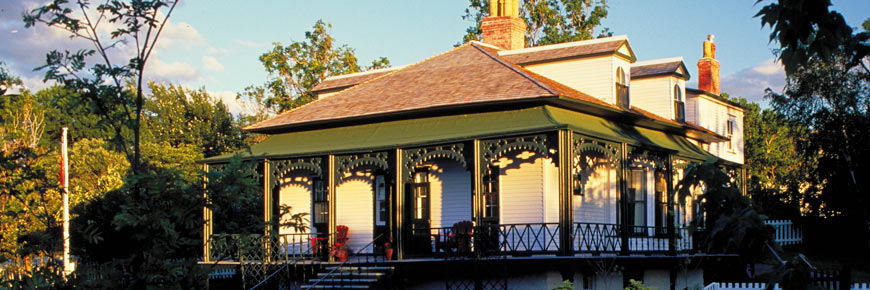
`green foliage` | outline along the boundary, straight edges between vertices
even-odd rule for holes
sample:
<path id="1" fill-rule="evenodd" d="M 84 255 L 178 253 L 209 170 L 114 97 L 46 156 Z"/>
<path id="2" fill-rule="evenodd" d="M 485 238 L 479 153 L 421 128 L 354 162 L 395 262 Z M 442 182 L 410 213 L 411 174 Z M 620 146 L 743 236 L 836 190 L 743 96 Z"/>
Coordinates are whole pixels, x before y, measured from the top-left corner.
<path id="1" fill-rule="evenodd" d="M 573 284 L 570 280 L 564 280 L 562 284 L 560 285 L 555 286 L 552 290 L 570 290 L 574 289 Z"/>
<path id="2" fill-rule="evenodd" d="M 520 16 L 524 19 L 527 26 L 525 43 L 527 47 L 591 39 L 596 36 L 596 30 L 601 23 L 608 15 L 606 0 L 523 0 L 520 6 Z M 480 24 L 483 18 L 489 16 L 489 0 L 469 0 L 469 6 L 461 18 L 474 23 L 467 29 L 463 39 L 463 43 L 473 40 L 481 40 L 482 34 Z M 609 36 L 613 34 L 606 27 L 598 32 L 597 37 Z"/>
<path id="3" fill-rule="evenodd" d="M 870 153 L 866 149 L 870 144 L 870 136 L 865 133 L 870 124 L 870 73 L 861 70 L 849 69 L 848 61 L 842 57 L 838 61 L 830 62 L 815 58 L 811 60 L 797 72 L 789 76 L 787 86 L 784 94 L 775 93 L 771 90 L 767 90 L 766 98 L 770 99 L 773 110 L 808 129 L 805 139 L 800 143 L 803 155 L 817 158 L 818 165 L 811 173 L 811 186 L 820 190 L 819 199 L 811 205 L 815 212 L 824 216 L 834 216 L 843 215 L 865 221 L 870 219 L 870 214 L 865 210 L 870 204 L 870 198 L 866 195 L 870 173 L 865 166 L 870 160 Z"/>
<path id="4" fill-rule="evenodd" d="M 812 171 L 815 167 L 815 155 L 805 156 L 800 148 L 809 132 L 806 127 L 770 109 L 761 109 L 759 105 L 738 97 L 730 99 L 744 108 L 744 128 L 745 156 L 748 180 L 748 192 L 753 201 L 762 208 L 766 215 L 773 215 L 777 218 L 798 218 L 802 210 L 806 212 L 813 211 L 808 205 L 817 205 L 814 187 L 807 186 L 812 178 Z"/>
<path id="5" fill-rule="evenodd" d="M 210 169 L 206 174 L 206 192 L 210 199 L 208 204 L 213 211 L 213 217 L 214 233 L 239 234 L 262 234 L 265 228 L 262 204 L 263 204 L 261 186 L 252 177 L 257 174 L 253 163 L 243 162 L 240 155 L 236 154 L 229 162 L 220 168 Z"/>
<path id="6" fill-rule="evenodd" d="M 627 290 L 656 290 L 659 288 L 645 286 L 642 281 L 638 281 L 630 278 L 629 282 L 629 286 L 624 289 Z"/>
<path id="7" fill-rule="evenodd" d="M 46 242 L 49 235 L 45 232 L 58 224 L 58 211 L 60 207 L 56 171 L 49 170 L 51 161 L 59 157 L 40 145 L 43 133 L 43 110 L 30 94 L 26 92 L 20 96 L 0 96 L 0 260 L 49 252 L 59 244 Z"/>
<path id="8" fill-rule="evenodd" d="M 11 73 L 7 68 L 4 62 L 0 61 L 0 96 L 4 95 L 8 90 L 17 85 L 21 85 L 21 81 L 20 78 Z"/>
<path id="9" fill-rule="evenodd" d="M 97 114 L 101 115 L 114 131 L 115 141 L 122 142 L 120 148 L 132 147 L 132 153 L 126 151 L 134 172 L 140 170 L 140 129 L 144 103 L 143 90 L 143 81 L 145 66 L 163 29 L 179 1 L 110 1 L 97 5 L 94 13 L 89 0 L 76 0 L 73 4 L 66 0 L 54 0 L 23 15 L 23 21 L 28 29 L 39 24 L 69 32 L 71 37 L 88 41 L 93 48 L 74 51 L 66 50 L 62 51 L 54 50 L 46 54 L 46 64 L 36 69 L 45 71 L 45 80 L 53 80 L 80 93 Z M 127 63 L 113 61 L 112 51 L 119 43 L 135 47 L 135 55 L 126 57 Z M 88 68 L 85 60 L 96 56 L 100 61 Z M 132 132 L 133 138 L 124 138 L 126 131 Z M 128 80 L 132 83 L 133 90 L 127 85 Z M 112 25 L 107 28 L 99 25 Z"/>
<path id="10" fill-rule="evenodd" d="M 267 82 L 259 86 L 249 86 L 239 97 L 247 98 L 268 108 L 282 112 L 305 104 L 314 100 L 316 96 L 310 92 L 315 86 L 328 77 L 361 71 L 354 50 L 346 45 L 338 46 L 328 31 L 332 26 L 319 19 L 314 25 L 312 31 L 305 32 L 305 41 L 293 42 L 286 46 L 276 42 L 271 50 L 260 56 L 260 60 L 269 75 Z M 389 61 L 383 57 L 374 61 L 369 68 L 382 68 L 389 65 Z"/>
<path id="11" fill-rule="evenodd" d="M 854 33 L 841 14 L 830 10 L 831 0 L 806 1 L 802 0 L 778 0 L 761 8 L 755 17 L 760 17 L 762 26 L 769 25 L 772 31 L 770 35 L 770 42 L 775 40 L 782 46 L 777 55 L 785 66 L 786 74 L 791 75 L 799 72 L 800 66 L 807 65 L 809 60 L 816 58 L 826 61 L 833 61 L 841 56 L 845 56 L 845 60 L 849 67 L 860 65 L 868 72 L 870 72 L 863 63 L 864 58 L 870 54 L 870 31 Z M 763 1 L 757 0 L 756 5 Z"/>
<path id="12" fill-rule="evenodd" d="M 198 147 L 204 157 L 210 157 L 244 148 L 247 134 L 241 130 L 240 124 L 235 120 L 225 104 L 220 100 L 209 95 L 204 89 L 198 90 L 186 90 L 179 86 L 148 83 L 151 94 L 146 100 L 145 108 L 148 113 L 145 120 L 151 142 L 158 143 L 167 143 L 171 146 L 178 147 L 185 145 Z"/>
<path id="13" fill-rule="evenodd" d="M 60 136 L 62 127 L 68 127 L 70 144 L 79 140 L 86 139 L 100 139 L 105 140 L 111 149 L 123 151 L 124 141 L 118 138 L 132 138 L 127 130 L 123 135 L 116 135 L 110 120 L 103 117 L 94 103 L 88 101 L 81 91 L 60 85 L 55 85 L 35 93 L 37 101 L 44 108 L 45 116 L 45 131 L 48 136 Z M 57 140 L 45 140 L 44 145 L 49 146 L 55 144 Z"/>
<path id="14" fill-rule="evenodd" d="M 94 201 L 103 197 L 107 192 L 118 189 L 123 185 L 125 176 L 129 169 L 129 164 L 124 155 L 110 149 L 105 141 L 100 139 L 84 139 L 74 143 L 69 153 L 70 165 L 70 206 L 74 207 L 80 204 Z"/>
<path id="15" fill-rule="evenodd" d="M 694 202 L 700 202 L 706 217 L 702 216 L 696 217 L 691 223 L 691 228 L 706 253 L 736 253 L 750 260 L 759 260 L 765 252 L 766 245 L 771 239 L 773 231 L 771 227 L 764 224 L 764 216 L 761 215 L 748 197 L 741 194 L 739 187 L 736 182 L 716 165 L 712 159 L 704 163 L 689 165 L 683 178 L 677 185 L 676 190 L 681 201 L 692 195 L 693 189 L 697 187 L 703 188 L 703 194 Z"/>

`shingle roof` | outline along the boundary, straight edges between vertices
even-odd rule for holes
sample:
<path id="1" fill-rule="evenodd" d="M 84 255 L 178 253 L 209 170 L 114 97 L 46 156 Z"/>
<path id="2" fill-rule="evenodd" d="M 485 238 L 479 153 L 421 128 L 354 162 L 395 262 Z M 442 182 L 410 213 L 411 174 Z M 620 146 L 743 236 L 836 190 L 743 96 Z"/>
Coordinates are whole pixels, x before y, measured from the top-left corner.
<path id="1" fill-rule="evenodd" d="M 544 50 L 535 50 L 527 52 L 504 54 L 501 57 L 511 62 L 519 64 L 526 64 L 547 61 L 562 59 L 566 59 L 599 54 L 616 52 L 626 41 L 624 38 L 616 38 L 610 41 L 582 45 L 578 45 Z"/>
<path id="2" fill-rule="evenodd" d="M 328 78 L 317 85 L 311 90 L 314 92 L 344 88 L 359 84 L 384 75 L 396 70 L 394 69 L 384 69 L 382 70 L 374 71 L 336 77 Z"/>
<path id="3" fill-rule="evenodd" d="M 631 78 L 639 78 L 647 76 L 651 76 L 673 74 L 684 77 L 685 78 L 689 78 L 690 75 L 682 73 L 679 69 L 684 66 L 682 61 L 673 61 L 669 62 L 657 63 L 642 65 L 633 65 L 631 68 Z"/>
<path id="4" fill-rule="evenodd" d="M 587 101 L 596 99 L 587 95 L 526 71 L 499 58 L 492 49 L 472 42 L 413 65 L 374 78 L 365 83 L 347 89 L 333 96 L 318 100 L 245 128 L 252 131 L 260 131 L 313 122 L 351 118 L 458 105 L 503 101 L 565 96 Z"/>

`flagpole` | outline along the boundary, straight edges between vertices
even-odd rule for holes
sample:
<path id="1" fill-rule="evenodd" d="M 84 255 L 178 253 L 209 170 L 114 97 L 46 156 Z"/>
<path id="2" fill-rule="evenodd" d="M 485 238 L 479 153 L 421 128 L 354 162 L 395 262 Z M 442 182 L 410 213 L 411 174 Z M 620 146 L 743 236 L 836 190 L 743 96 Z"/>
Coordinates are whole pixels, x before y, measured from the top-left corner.
<path id="1" fill-rule="evenodd" d="M 63 192 L 62 196 L 63 202 L 63 276 L 65 277 L 73 271 L 71 262 L 70 261 L 70 245 L 69 222 L 69 164 L 68 157 L 67 138 L 68 128 L 63 126 L 62 131 L 62 146 L 61 150 L 62 158 L 62 182 Z"/>

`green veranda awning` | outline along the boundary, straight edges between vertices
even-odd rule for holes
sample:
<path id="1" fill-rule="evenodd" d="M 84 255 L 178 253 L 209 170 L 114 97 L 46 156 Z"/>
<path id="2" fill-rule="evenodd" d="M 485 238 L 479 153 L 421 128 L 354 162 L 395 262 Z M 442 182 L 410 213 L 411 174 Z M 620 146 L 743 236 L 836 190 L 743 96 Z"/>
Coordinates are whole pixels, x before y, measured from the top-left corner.
<path id="1" fill-rule="evenodd" d="M 710 155 L 683 137 L 641 127 L 618 124 L 600 117 L 549 106 L 539 106 L 524 109 L 402 120 L 272 135 L 265 140 L 250 147 L 252 151 L 242 153 L 246 157 L 257 157 L 276 158 L 307 155 L 332 154 L 411 147 L 468 140 L 475 138 L 488 138 L 508 134 L 515 134 L 547 131 L 559 128 L 569 128 L 579 133 L 593 137 L 636 145 L 649 146 L 671 150 L 684 157 L 699 159 L 704 159 Z M 227 160 L 233 154 L 226 154 L 201 160 L 206 163 L 219 163 Z"/>

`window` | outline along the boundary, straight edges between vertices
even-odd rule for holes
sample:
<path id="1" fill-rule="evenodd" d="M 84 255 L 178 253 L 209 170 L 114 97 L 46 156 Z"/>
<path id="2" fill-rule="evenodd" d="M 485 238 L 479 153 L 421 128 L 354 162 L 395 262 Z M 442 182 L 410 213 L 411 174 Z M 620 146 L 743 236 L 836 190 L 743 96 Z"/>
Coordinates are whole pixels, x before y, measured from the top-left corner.
<path id="1" fill-rule="evenodd" d="M 726 130 L 726 137 L 728 138 L 727 147 L 727 148 L 729 152 L 734 152 L 734 142 L 733 135 L 735 124 L 736 123 L 734 119 L 730 119 L 727 121 Z"/>
<path id="2" fill-rule="evenodd" d="M 682 93 L 682 89 L 678 85 L 674 85 L 674 112 L 675 120 L 681 122 L 685 122 L 685 105 Z"/>
<path id="3" fill-rule="evenodd" d="M 499 212 L 499 167 L 494 166 L 489 169 L 488 174 L 484 178 L 484 190 L 483 194 L 484 218 L 498 218 Z"/>
<path id="4" fill-rule="evenodd" d="M 322 179 L 320 178 L 314 178 L 312 182 L 313 205 L 313 209 L 312 222 L 316 225 L 324 225 L 328 223 L 328 192 Z"/>
<path id="5" fill-rule="evenodd" d="M 668 195 L 666 175 L 664 170 L 659 169 L 655 171 L 655 225 L 657 234 L 666 234 L 668 226 Z"/>
<path id="6" fill-rule="evenodd" d="M 430 216 L 429 211 L 430 185 L 428 179 L 429 172 L 427 168 L 416 169 L 414 173 L 412 186 L 413 202 L 413 218 L 420 220 L 428 220 Z"/>
<path id="7" fill-rule="evenodd" d="M 617 105 L 624 108 L 629 108 L 629 86 L 628 79 L 622 67 L 618 67 L 616 74 L 616 89 Z"/>
<path id="8" fill-rule="evenodd" d="M 385 177 L 382 175 L 376 175 L 375 178 L 375 205 L 376 225 L 382 226 L 386 226 L 387 214 L 387 207 L 388 209 L 386 194 L 387 191 L 386 186 Z"/>
<path id="9" fill-rule="evenodd" d="M 627 216 L 629 224 L 632 228 L 631 232 L 638 233 L 644 232 L 644 227 L 646 223 L 646 171 L 642 168 L 630 168 L 628 176 L 628 193 L 627 197 L 629 211 Z"/>

